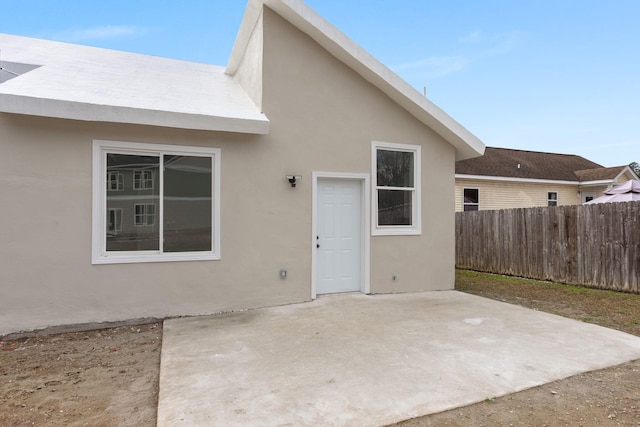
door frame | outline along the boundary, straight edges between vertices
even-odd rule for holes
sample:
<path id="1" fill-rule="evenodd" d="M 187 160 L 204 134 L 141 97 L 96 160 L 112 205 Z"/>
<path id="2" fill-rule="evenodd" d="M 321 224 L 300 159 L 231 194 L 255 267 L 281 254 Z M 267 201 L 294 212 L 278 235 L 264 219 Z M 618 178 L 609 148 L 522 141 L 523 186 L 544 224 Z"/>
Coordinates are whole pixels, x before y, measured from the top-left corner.
<path id="1" fill-rule="evenodd" d="M 311 248 L 311 258 L 312 262 L 311 275 L 311 299 L 316 299 L 317 295 L 316 281 L 317 277 L 317 249 L 316 244 L 318 212 L 317 200 L 318 194 L 317 195 L 318 180 L 326 179 L 337 180 L 348 180 L 360 182 L 361 202 L 360 206 L 361 250 L 361 258 L 360 293 L 370 294 L 370 217 L 369 213 L 371 208 L 370 203 L 370 174 L 352 173 L 320 172 L 313 171 L 312 174 L 312 213 Z"/>

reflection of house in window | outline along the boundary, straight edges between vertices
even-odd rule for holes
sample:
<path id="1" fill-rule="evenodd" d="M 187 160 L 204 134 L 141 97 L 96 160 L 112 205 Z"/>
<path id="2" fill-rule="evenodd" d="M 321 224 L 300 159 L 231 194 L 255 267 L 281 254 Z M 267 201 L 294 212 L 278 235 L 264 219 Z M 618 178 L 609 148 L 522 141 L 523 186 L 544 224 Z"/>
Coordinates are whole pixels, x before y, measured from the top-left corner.
<path id="1" fill-rule="evenodd" d="M 134 190 L 142 190 L 153 189 L 153 170 L 134 170 L 134 182 L 133 186 Z"/>
<path id="2" fill-rule="evenodd" d="M 218 178 L 216 174 L 219 149 L 97 141 L 94 144 L 94 158 L 103 168 L 94 175 L 94 179 L 107 178 L 117 184 L 103 183 L 101 192 L 94 194 L 94 201 L 101 206 L 96 212 L 104 212 L 100 217 L 94 216 L 94 222 L 105 222 L 104 226 L 94 229 L 94 249 L 100 248 L 99 262 L 133 262 L 137 260 L 206 259 L 218 259 L 217 250 L 219 243 L 216 239 L 218 193 L 214 189 Z M 117 173 L 123 176 L 124 190 L 117 192 L 107 190 L 118 185 Z"/>
<path id="3" fill-rule="evenodd" d="M 107 210 L 107 233 L 119 233 L 122 229 L 122 209 L 118 208 L 111 208 Z"/>
<path id="4" fill-rule="evenodd" d="M 155 204 L 135 204 L 135 213 L 134 224 L 137 226 L 151 226 L 155 224 Z"/>
<path id="5" fill-rule="evenodd" d="M 124 191 L 124 178 L 121 172 L 107 172 L 107 191 Z"/>

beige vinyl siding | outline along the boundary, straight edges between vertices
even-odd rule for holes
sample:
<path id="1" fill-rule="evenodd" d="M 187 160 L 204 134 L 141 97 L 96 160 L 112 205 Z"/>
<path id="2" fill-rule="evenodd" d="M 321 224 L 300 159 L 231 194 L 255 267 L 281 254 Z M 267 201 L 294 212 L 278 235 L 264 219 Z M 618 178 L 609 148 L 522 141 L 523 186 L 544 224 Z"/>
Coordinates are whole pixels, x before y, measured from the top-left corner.
<path id="1" fill-rule="evenodd" d="M 627 170 L 614 182 L 614 185 L 618 185 L 622 184 L 627 181 L 635 179 L 635 178 L 631 172 Z"/>
<path id="2" fill-rule="evenodd" d="M 573 205 L 582 203 L 577 184 L 536 183 L 496 181 L 457 178 L 455 188 L 455 212 L 463 211 L 463 188 L 477 188 L 479 192 L 479 210 L 488 210 L 548 206 L 548 192 L 558 192 L 558 205 Z"/>

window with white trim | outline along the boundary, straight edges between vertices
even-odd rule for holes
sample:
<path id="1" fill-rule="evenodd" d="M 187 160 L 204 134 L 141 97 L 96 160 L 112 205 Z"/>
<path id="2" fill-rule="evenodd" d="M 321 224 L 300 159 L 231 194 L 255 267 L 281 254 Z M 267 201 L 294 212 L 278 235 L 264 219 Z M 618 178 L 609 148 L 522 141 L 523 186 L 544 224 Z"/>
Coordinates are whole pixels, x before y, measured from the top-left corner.
<path id="1" fill-rule="evenodd" d="M 378 142 L 372 142 L 372 167 L 374 179 L 372 211 L 373 209 L 372 234 L 377 235 L 396 235 L 421 234 L 420 162 L 421 158 L 421 146 Z"/>
<path id="2" fill-rule="evenodd" d="M 548 198 L 547 196 L 548 202 L 548 206 L 557 206 L 558 204 L 558 193 L 556 192 L 548 192 Z"/>
<path id="3" fill-rule="evenodd" d="M 117 172 L 108 172 L 106 180 L 107 190 L 110 191 L 124 191 L 124 177 L 121 173 Z"/>
<path id="4" fill-rule="evenodd" d="M 134 224 L 137 226 L 154 226 L 156 221 L 155 220 L 155 204 L 134 204 Z"/>
<path id="5" fill-rule="evenodd" d="M 92 260 L 94 264 L 132 262 L 197 260 L 219 259 L 219 178 L 220 150 L 212 148 L 102 141 L 94 141 L 93 152 L 93 249 Z M 112 182 L 134 183 L 116 193 L 112 192 Z"/>
<path id="6" fill-rule="evenodd" d="M 135 170 L 133 173 L 134 178 L 133 181 L 133 186 L 134 190 L 144 190 L 153 189 L 154 183 L 154 170 Z"/>
<path id="7" fill-rule="evenodd" d="M 479 189 L 475 188 L 463 188 L 463 211 L 479 211 Z"/>

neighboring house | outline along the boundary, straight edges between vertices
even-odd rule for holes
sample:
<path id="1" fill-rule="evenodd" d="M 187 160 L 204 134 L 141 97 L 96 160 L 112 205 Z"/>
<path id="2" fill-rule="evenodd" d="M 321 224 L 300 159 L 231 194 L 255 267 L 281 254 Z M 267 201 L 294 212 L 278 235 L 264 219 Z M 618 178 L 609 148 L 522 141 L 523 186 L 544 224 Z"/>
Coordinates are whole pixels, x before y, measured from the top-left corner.
<path id="1" fill-rule="evenodd" d="M 455 171 L 455 211 L 483 210 L 581 204 L 602 195 L 604 191 L 613 186 L 638 177 L 629 166 L 605 167 L 579 156 L 499 148 L 487 147 L 483 156 L 456 162 Z"/>
<path id="2" fill-rule="evenodd" d="M 0 236 L 0 333 L 64 324 L 213 313 L 308 301 L 321 294 L 341 292 L 388 293 L 454 288 L 453 178 L 455 161 L 482 155 L 485 145 L 431 102 L 298 0 L 251 0 L 247 8 L 227 67 L 222 67 L 0 34 L 3 73 L 0 85 L 0 180 L 3 225 Z"/>

